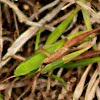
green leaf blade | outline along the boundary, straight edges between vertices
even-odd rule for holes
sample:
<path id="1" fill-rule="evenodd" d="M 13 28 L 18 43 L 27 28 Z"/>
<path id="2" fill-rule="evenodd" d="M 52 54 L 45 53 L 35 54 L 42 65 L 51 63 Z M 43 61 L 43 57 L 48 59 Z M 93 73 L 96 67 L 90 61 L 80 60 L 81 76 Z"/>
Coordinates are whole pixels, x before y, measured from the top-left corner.
<path id="1" fill-rule="evenodd" d="M 55 30 L 51 33 L 46 42 L 46 44 L 51 44 L 57 40 L 68 26 L 73 19 L 74 17 L 80 9 L 78 6 L 67 19 L 66 19 L 59 25 L 58 26 Z"/>
<path id="2" fill-rule="evenodd" d="M 95 63 L 100 62 L 100 57 L 93 57 L 95 58 L 91 58 L 78 61 L 74 62 L 70 62 L 65 64 L 64 65 L 59 67 L 60 68 L 75 68 L 83 66 L 87 66 L 87 65 Z"/>

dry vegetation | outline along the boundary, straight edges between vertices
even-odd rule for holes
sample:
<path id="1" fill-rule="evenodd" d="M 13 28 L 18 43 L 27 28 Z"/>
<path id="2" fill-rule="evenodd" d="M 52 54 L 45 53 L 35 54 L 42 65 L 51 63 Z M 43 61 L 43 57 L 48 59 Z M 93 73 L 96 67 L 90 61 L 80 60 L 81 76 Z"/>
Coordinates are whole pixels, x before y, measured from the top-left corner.
<path id="1" fill-rule="evenodd" d="M 50 34 L 55 30 L 58 25 L 75 11 L 76 7 L 80 7 L 79 11 L 77 11 L 76 16 L 74 16 L 67 26 L 57 39 L 55 37 L 55 40 L 51 43 L 54 43 L 59 40 L 64 39 L 68 36 L 69 36 L 80 31 L 87 30 L 95 29 L 100 27 L 100 0 L 76 0 L 76 2 L 73 0 L 0 0 L 0 100 L 56 100 L 73 100 L 80 100 L 100 100 L 100 89 L 99 84 L 100 86 L 100 75 L 99 77 L 100 71 L 100 59 L 99 57 L 99 61 L 94 61 L 97 62 L 86 66 L 78 66 L 78 68 L 58 68 L 49 72 L 49 73 L 44 74 L 40 74 L 39 70 L 35 69 L 35 71 L 31 69 L 30 73 L 16 77 L 14 74 L 14 72 L 21 62 L 27 59 L 30 59 L 32 55 L 33 55 L 37 48 L 40 48 L 45 45 L 45 43 Z M 93 36 L 91 40 L 93 43 L 91 50 L 94 52 L 87 52 L 86 54 L 86 58 L 92 57 L 92 54 L 96 55 L 100 54 L 100 35 L 97 35 L 100 31 L 94 36 Z M 36 42 L 37 35 L 40 28 L 41 28 L 40 32 L 41 36 L 40 37 L 39 42 Z M 49 56 L 48 52 L 43 49 L 42 52 L 45 52 Z M 86 20 L 85 16 L 88 16 L 87 20 Z M 85 42 L 88 43 L 90 42 Z M 57 51 L 56 49 L 55 52 Z M 37 60 L 39 59 L 38 57 Z M 24 71 L 24 66 L 23 69 Z"/>

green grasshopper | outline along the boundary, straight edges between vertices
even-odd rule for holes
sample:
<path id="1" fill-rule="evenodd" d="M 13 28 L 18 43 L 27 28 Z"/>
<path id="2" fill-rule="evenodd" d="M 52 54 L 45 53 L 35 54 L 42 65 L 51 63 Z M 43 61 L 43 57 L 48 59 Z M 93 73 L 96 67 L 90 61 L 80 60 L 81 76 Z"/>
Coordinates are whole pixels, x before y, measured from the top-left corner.
<path id="1" fill-rule="evenodd" d="M 17 76 L 29 73 L 30 71 L 34 71 L 40 68 L 40 72 L 43 73 L 48 72 L 54 69 L 61 67 L 66 66 L 66 68 L 69 68 L 69 65 L 71 69 L 73 66 L 77 67 L 77 66 L 81 66 L 81 64 L 79 65 L 79 61 L 73 62 L 75 63 L 71 62 L 68 62 L 72 60 L 73 60 L 80 55 L 89 49 L 92 45 L 91 44 L 91 40 L 90 43 L 88 41 L 85 46 L 81 46 L 80 48 L 80 46 L 72 48 L 71 47 L 84 39 L 90 35 L 98 31 L 100 31 L 100 28 L 97 29 L 96 29 L 86 32 L 82 34 L 78 35 L 75 37 L 71 39 L 66 42 L 66 40 L 61 40 L 54 44 L 48 46 L 44 46 L 43 49 L 37 51 L 33 56 L 34 57 L 32 57 L 26 61 L 21 63 L 17 68 L 14 73 Z M 86 64 L 85 65 L 87 65 L 92 63 L 99 62 L 100 60 L 100 56 L 99 58 L 95 58 L 94 60 L 94 58 L 90 60 L 91 59 L 85 59 Z M 100 54 L 100 52 L 95 52 L 94 55 L 99 54 Z M 57 48 L 60 48 L 58 47 L 62 47 L 61 49 L 57 50 Z M 84 64 L 82 63 L 84 62 L 80 61 L 82 64 L 83 66 Z M 89 53 L 90 57 L 92 56 Z M 56 50 L 58 51 L 55 51 Z M 53 55 L 50 55 L 51 54 Z"/>

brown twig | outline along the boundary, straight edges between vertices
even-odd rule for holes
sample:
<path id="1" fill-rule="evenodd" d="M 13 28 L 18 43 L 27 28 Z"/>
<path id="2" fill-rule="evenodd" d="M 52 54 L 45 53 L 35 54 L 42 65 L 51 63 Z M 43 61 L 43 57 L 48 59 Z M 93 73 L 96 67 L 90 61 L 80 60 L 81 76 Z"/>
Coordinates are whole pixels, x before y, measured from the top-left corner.
<path id="1" fill-rule="evenodd" d="M 30 89 L 34 81 L 39 77 L 40 73 L 39 73 L 35 76 L 37 77 L 34 77 L 33 81 L 32 81 L 24 92 L 19 96 L 17 100 L 21 100 L 19 99 L 24 96 Z"/>
<path id="2" fill-rule="evenodd" d="M 100 51 L 89 51 L 85 52 L 80 55 L 74 59 L 72 60 L 75 61 L 80 60 L 88 58 L 93 57 L 97 55 L 100 55 Z"/>
<path id="3" fill-rule="evenodd" d="M 2 52 L 3 48 L 3 44 L 2 33 L 2 16 L 1 7 L 1 3 L 0 5 L 0 62 L 1 60 Z"/>
<path id="4" fill-rule="evenodd" d="M 76 44 L 90 35 L 98 31 L 100 31 L 100 28 L 96 28 L 98 29 L 94 29 L 92 30 L 79 35 L 71 39 L 65 43 L 64 47 L 68 47 L 67 48 L 72 46 Z"/>
<path id="5" fill-rule="evenodd" d="M 37 71 L 27 76 L 20 81 L 24 81 L 25 80 L 38 73 L 40 73 L 40 70 L 37 70 Z"/>
<path id="6" fill-rule="evenodd" d="M 11 99 L 11 98 L 12 94 L 11 96 L 12 92 L 12 88 L 14 87 L 15 83 L 18 79 L 19 78 L 15 78 L 11 83 L 8 89 L 6 90 L 5 91 L 5 95 L 4 99 L 7 100 Z"/>
<path id="7" fill-rule="evenodd" d="M 55 0 L 55 1 L 49 4 L 42 8 L 38 10 L 38 14 L 40 14 L 41 13 L 47 9 L 48 9 L 56 5 L 60 0 Z M 32 14 L 30 18 L 32 21 L 34 18 L 37 13 L 33 14 Z"/>
<path id="8" fill-rule="evenodd" d="M 64 15 L 65 16 L 59 17 L 59 18 L 55 20 L 51 23 L 49 25 L 53 26 L 56 25 L 67 18 L 74 10 L 71 10 L 71 11 Z"/>
<path id="9" fill-rule="evenodd" d="M 11 76 L 0 82 L 1 83 L 2 83 L 9 80 L 10 79 L 16 77 L 16 75 L 12 75 L 14 76 Z"/>

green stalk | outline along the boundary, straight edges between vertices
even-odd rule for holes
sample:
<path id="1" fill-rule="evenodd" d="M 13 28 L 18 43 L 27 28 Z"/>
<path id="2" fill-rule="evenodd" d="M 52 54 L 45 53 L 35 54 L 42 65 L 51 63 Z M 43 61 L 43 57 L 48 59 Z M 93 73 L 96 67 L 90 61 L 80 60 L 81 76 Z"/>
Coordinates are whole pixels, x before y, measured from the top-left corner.
<path id="1" fill-rule="evenodd" d="M 87 10 L 83 8 L 81 9 L 84 20 L 87 30 L 91 30 L 92 28 L 90 21 L 90 16 L 89 18 L 88 10 Z M 94 34 L 93 34 L 89 36 L 83 41 L 86 41 L 94 37 Z M 86 0 L 77 0 L 75 1 L 80 1 L 84 4 L 86 5 L 87 1 L 86 3 Z"/>
<path id="2" fill-rule="evenodd" d="M 55 75 L 52 75 L 51 77 L 58 80 L 58 81 L 62 83 L 64 87 L 66 87 L 65 84 L 64 80 L 62 78 Z"/>
<path id="3" fill-rule="evenodd" d="M 81 8 L 77 7 L 68 18 L 63 21 L 60 25 L 58 25 L 56 29 L 51 33 L 46 42 L 46 44 L 51 44 L 55 42 L 61 35 L 68 26 L 73 19 L 76 14 L 77 14 L 80 9 Z"/>
<path id="4" fill-rule="evenodd" d="M 91 30 L 92 28 L 90 21 L 90 16 L 89 18 L 88 11 L 86 9 L 82 8 L 82 12 L 85 24 L 88 30 Z M 86 0 L 79 0 L 80 1 L 84 4 L 86 4 Z M 77 1 L 78 1 L 78 0 L 77 0 Z"/>
<path id="5" fill-rule="evenodd" d="M 39 30 L 37 35 L 36 38 L 35 46 L 35 50 L 39 49 L 38 48 L 40 37 L 42 30 L 44 27 L 43 25 Z"/>
<path id="6" fill-rule="evenodd" d="M 93 57 L 95 58 L 91 58 L 78 61 L 74 62 L 70 62 L 63 65 L 64 66 L 59 66 L 59 68 L 74 68 L 90 65 L 88 64 L 92 64 L 95 63 L 100 62 L 100 57 Z"/>

